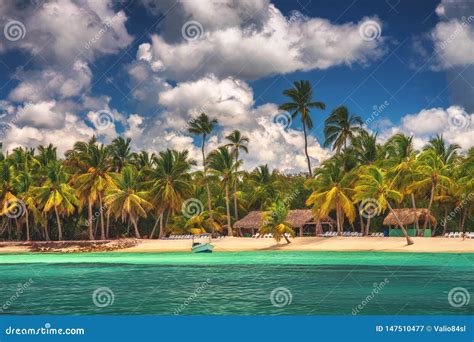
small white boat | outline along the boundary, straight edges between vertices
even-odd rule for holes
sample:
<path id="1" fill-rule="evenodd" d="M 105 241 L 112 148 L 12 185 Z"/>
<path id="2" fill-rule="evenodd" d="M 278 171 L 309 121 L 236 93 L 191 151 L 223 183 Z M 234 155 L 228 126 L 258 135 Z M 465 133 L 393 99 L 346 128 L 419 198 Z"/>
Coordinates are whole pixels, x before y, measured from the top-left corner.
<path id="1" fill-rule="evenodd" d="M 211 238 L 209 234 L 209 242 L 194 242 L 194 236 L 193 239 L 192 252 L 195 253 L 212 253 L 212 251 L 214 247 L 211 243 Z"/>

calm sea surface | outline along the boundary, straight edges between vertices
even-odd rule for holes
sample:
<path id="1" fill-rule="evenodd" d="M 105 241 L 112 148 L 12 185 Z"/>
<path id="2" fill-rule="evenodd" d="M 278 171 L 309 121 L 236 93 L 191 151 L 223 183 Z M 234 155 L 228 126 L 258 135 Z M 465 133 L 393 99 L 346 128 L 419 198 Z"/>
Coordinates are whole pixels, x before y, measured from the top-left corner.
<path id="1" fill-rule="evenodd" d="M 272 252 L 250 252 L 201 254 L 183 253 L 110 253 L 74 254 L 0 254 L 0 314 L 58 314 L 77 315 L 82 314 L 213 315 L 372 315 L 474 314 L 474 254 L 452 254 L 357 252 Z"/>

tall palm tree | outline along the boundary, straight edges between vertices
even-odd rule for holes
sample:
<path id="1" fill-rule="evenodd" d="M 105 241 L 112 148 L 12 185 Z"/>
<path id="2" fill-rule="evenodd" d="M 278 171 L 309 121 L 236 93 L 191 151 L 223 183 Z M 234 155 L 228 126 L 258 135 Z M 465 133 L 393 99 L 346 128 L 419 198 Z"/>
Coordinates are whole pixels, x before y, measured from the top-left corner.
<path id="1" fill-rule="evenodd" d="M 460 148 L 460 146 L 456 144 L 447 144 L 442 135 L 437 135 L 429 141 L 428 145 L 424 147 L 424 150 L 431 150 L 435 152 L 441 159 L 445 164 L 451 164 L 455 161 L 458 156 L 458 152 Z"/>
<path id="2" fill-rule="evenodd" d="M 100 217 L 101 233 L 101 238 L 103 241 L 106 237 L 104 222 L 104 211 L 103 198 L 108 187 L 114 186 L 114 182 L 110 174 L 113 166 L 110 162 L 109 155 L 110 150 L 102 145 L 99 146 L 94 144 L 84 151 L 79 151 L 78 156 L 82 164 L 87 166 L 74 177 L 74 181 L 80 202 L 87 202 L 88 208 L 89 239 L 94 240 L 93 229 L 93 219 L 92 208 L 98 200 Z"/>
<path id="3" fill-rule="evenodd" d="M 410 187 L 415 180 L 416 173 L 415 169 L 417 161 L 417 155 L 413 143 L 413 137 L 409 137 L 402 134 L 396 134 L 388 140 L 384 147 L 388 157 L 382 163 L 386 165 L 389 170 L 388 175 L 392 178 L 392 182 L 394 186 L 406 195 L 410 195 L 414 218 L 416 216 L 417 208 L 416 204 L 415 191 Z M 415 221 L 416 234 L 419 235 L 420 231 L 418 220 Z"/>
<path id="4" fill-rule="evenodd" d="M 272 234 L 273 237 L 278 243 L 283 237 L 289 245 L 291 242 L 287 236 L 295 237 L 294 231 L 291 225 L 287 220 L 289 210 L 282 200 L 278 200 L 271 205 L 268 212 L 264 213 L 263 217 L 262 224 L 258 232 L 263 235 L 266 234 Z"/>
<path id="5" fill-rule="evenodd" d="M 188 157 L 188 151 L 179 152 L 174 150 L 167 149 L 166 151 L 160 152 L 158 157 L 155 160 L 155 167 L 146 172 L 151 180 L 146 184 L 150 183 L 150 196 L 157 212 L 157 216 L 160 221 L 160 229 L 159 238 L 162 238 L 164 233 L 163 218 L 163 214 L 167 211 L 166 225 L 170 216 L 175 212 L 180 210 L 185 199 L 190 197 L 192 192 L 192 186 L 189 174 L 191 167 L 195 162 Z"/>
<path id="6" fill-rule="evenodd" d="M 118 137 L 112 141 L 111 148 L 112 158 L 114 166 L 114 171 L 121 173 L 122 168 L 130 164 L 132 160 L 133 155 L 131 151 L 131 139 L 129 138 L 124 139 L 123 137 Z"/>
<path id="7" fill-rule="evenodd" d="M 128 219 L 131 223 L 133 225 L 136 238 L 141 238 L 138 226 L 138 221 L 140 217 L 147 218 L 147 211 L 151 210 L 154 206 L 147 200 L 150 194 L 145 189 L 144 191 L 140 173 L 132 168 L 132 166 L 124 166 L 120 174 L 113 174 L 115 186 L 107 189 L 105 198 L 104 199 L 105 204 L 112 214 L 115 215 L 116 219 L 120 218 L 124 222 Z"/>
<path id="8" fill-rule="evenodd" d="M 36 198 L 36 200 L 43 209 L 42 210 L 45 215 L 52 211 L 54 211 L 58 229 L 58 239 L 63 241 L 63 235 L 60 217 L 64 215 L 68 216 L 74 212 L 75 208 L 79 203 L 77 197 L 76 197 L 74 188 L 69 185 L 69 176 L 65 171 L 64 167 L 60 161 L 50 161 L 45 169 L 46 173 L 46 179 L 40 186 L 32 188 L 32 192 Z"/>
<path id="9" fill-rule="evenodd" d="M 428 217 L 431 213 L 432 205 L 437 191 L 441 189 L 452 185 L 452 180 L 449 176 L 450 170 L 450 166 L 444 162 L 442 157 L 433 149 L 427 149 L 418 157 L 415 169 L 415 180 L 409 187 L 409 191 L 414 191 L 429 192 Z M 429 220 L 427 218 L 424 222 L 422 230 L 422 235 L 423 237 Z"/>
<path id="10" fill-rule="evenodd" d="M 361 175 L 358 184 L 354 189 L 359 199 L 364 199 L 371 198 L 376 199 L 380 212 L 384 212 L 388 208 L 394 216 L 406 239 L 409 246 L 414 243 L 408 234 L 403 224 L 398 216 L 393 209 L 390 203 L 392 200 L 397 203 L 401 202 L 403 199 L 402 193 L 394 189 L 388 180 L 386 174 L 379 168 L 375 166 L 370 166 L 364 169 L 367 171 Z"/>
<path id="11" fill-rule="evenodd" d="M 211 134 L 213 130 L 218 123 L 217 119 L 210 119 L 205 113 L 201 113 L 198 117 L 189 121 L 188 126 L 188 131 L 189 133 L 197 135 L 201 137 L 201 149 L 203 166 L 203 170 L 207 194 L 208 210 L 211 215 L 212 220 L 212 209 L 211 194 L 209 185 L 209 181 L 207 178 L 207 162 L 206 158 L 205 145 L 207 137 Z"/>
<path id="12" fill-rule="evenodd" d="M 0 162 L 0 185 L 1 207 L 1 216 L 6 215 L 8 219 L 11 216 L 10 213 L 14 215 L 13 219 L 17 226 L 17 239 L 20 240 L 21 238 L 21 228 L 18 224 L 16 214 L 16 210 L 20 209 L 21 204 L 20 199 L 16 196 L 15 185 L 17 183 L 18 177 L 16 173 L 14 168 L 9 159 L 5 159 Z M 8 220 L 9 235 L 11 230 L 11 220 Z"/>
<path id="13" fill-rule="evenodd" d="M 293 119 L 299 114 L 301 115 L 301 120 L 303 128 L 305 144 L 305 155 L 306 155 L 309 177 L 312 177 L 312 172 L 310 158 L 308 152 L 307 133 L 307 129 L 311 130 L 313 127 L 313 122 L 310 113 L 311 108 L 317 108 L 323 110 L 327 107 L 323 102 L 313 102 L 313 93 L 310 81 L 294 81 L 294 87 L 283 91 L 283 95 L 287 96 L 291 101 L 283 104 L 279 106 L 279 109 L 290 112 Z"/>
<path id="14" fill-rule="evenodd" d="M 361 127 L 363 123 L 362 118 L 356 115 L 350 115 L 346 106 L 339 106 L 333 110 L 329 117 L 325 121 L 324 135 L 325 139 L 324 146 L 327 147 L 331 145 L 333 150 L 335 150 L 337 154 L 340 154 L 342 148 L 347 149 L 347 142 L 352 140 L 358 134 L 362 131 Z"/>
<path id="15" fill-rule="evenodd" d="M 316 171 L 315 178 L 307 182 L 307 186 L 314 190 L 306 201 L 306 206 L 313 206 L 314 212 L 317 213 L 317 217 L 327 217 L 333 209 L 336 211 L 337 226 L 338 234 L 341 235 L 343 230 L 344 217 L 347 217 L 351 225 L 355 218 L 355 210 L 351 198 L 353 193 L 352 184 L 354 180 L 354 176 L 350 173 L 345 172 L 341 158 L 333 158 L 323 163 L 323 166 Z"/>
<path id="16" fill-rule="evenodd" d="M 230 143 L 226 144 L 227 147 L 231 147 L 233 153 L 235 157 L 235 162 L 238 163 L 239 159 L 239 151 L 242 150 L 248 154 L 248 148 L 249 138 L 241 134 L 240 130 L 234 130 L 232 133 L 226 136 L 226 139 L 230 141 Z M 238 200 L 237 196 L 238 180 L 238 168 L 236 168 L 234 176 L 234 195 L 233 193 L 234 201 L 234 213 L 235 221 L 239 220 L 238 219 Z"/>
<path id="17" fill-rule="evenodd" d="M 230 190 L 229 190 L 231 178 L 236 169 L 239 165 L 239 162 L 235 162 L 232 154 L 227 147 L 220 147 L 216 150 L 211 152 L 208 157 L 209 163 L 210 172 L 218 177 L 222 180 L 224 186 L 225 194 L 226 209 L 227 219 L 228 235 L 233 236 L 232 229 L 230 209 Z"/>

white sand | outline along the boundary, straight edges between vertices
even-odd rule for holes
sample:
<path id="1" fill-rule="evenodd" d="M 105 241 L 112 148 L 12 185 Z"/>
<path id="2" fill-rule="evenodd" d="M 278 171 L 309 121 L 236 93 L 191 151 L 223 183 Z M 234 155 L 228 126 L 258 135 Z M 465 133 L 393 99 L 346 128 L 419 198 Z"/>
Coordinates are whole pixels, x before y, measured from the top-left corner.
<path id="1" fill-rule="evenodd" d="M 375 251 L 398 252 L 434 252 L 474 253 L 474 239 L 448 238 L 412 238 L 416 244 L 407 246 L 405 238 L 385 237 L 380 238 L 364 237 L 332 237 L 328 238 L 318 237 L 307 237 L 291 239 L 292 243 L 288 244 L 282 240 L 278 245 L 274 239 L 267 238 L 263 239 L 230 237 L 212 240 L 215 252 L 238 251 L 266 251 L 270 250 L 307 251 Z M 187 252 L 191 250 L 191 240 L 139 240 L 138 244 L 128 248 L 114 250 L 122 252 Z M 28 243 L 0 242 L 0 253 L 18 253 L 31 251 Z M 56 250 L 59 252 L 64 251 L 74 251 L 74 247 L 69 247 Z M 117 244 L 117 240 L 110 243 Z M 87 243 L 81 240 L 82 244 Z"/>

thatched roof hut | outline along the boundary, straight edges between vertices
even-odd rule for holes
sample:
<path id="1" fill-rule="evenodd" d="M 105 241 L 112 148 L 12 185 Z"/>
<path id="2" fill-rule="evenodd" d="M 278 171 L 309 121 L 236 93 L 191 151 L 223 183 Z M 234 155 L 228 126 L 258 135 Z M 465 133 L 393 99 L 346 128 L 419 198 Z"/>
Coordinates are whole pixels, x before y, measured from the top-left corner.
<path id="1" fill-rule="evenodd" d="M 428 216 L 428 209 L 424 208 L 417 209 L 416 212 L 411 208 L 405 208 L 403 209 L 395 209 L 393 210 L 404 225 L 409 225 L 413 224 L 417 221 L 420 223 L 424 223 L 428 219 L 430 224 L 434 226 L 437 224 L 436 218 L 430 214 Z M 390 225 L 397 226 L 398 222 L 396 219 L 394 214 L 391 211 L 384 220 L 383 223 L 385 225 Z"/>
<path id="2" fill-rule="evenodd" d="M 287 221 L 295 228 L 301 228 L 305 225 L 310 224 L 316 224 L 312 211 L 313 210 L 307 209 L 301 209 L 297 210 L 290 210 L 288 214 Z M 234 223 L 234 228 L 241 229 L 256 229 L 260 228 L 263 219 L 262 218 L 265 212 L 259 211 L 251 211 L 243 218 Z M 329 217 L 321 220 L 321 224 L 334 224 L 334 220 Z"/>

